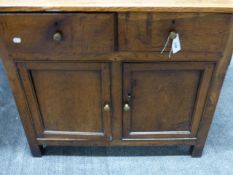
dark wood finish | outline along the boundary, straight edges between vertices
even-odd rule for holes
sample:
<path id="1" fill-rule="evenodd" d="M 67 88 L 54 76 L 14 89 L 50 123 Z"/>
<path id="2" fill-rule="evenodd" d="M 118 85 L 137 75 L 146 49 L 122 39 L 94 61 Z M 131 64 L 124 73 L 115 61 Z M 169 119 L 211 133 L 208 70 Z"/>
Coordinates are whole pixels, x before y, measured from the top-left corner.
<path id="1" fill-rule="evenodd" d="M 118 141 L 122 139 L 122 110 L 121 112 L 122 106 L 122 77 L 122 63 L 118 61 L 116 61 L 112 63 L 112 77 L 111 75 L 112 81 L 112 87 L 111 85 L 112 93 L 112 106 L 114 106 L 113 111 L 113 117 L 112 121 L 113 121 L 112 125 L 113 135 L 113 140 L 118 140 Z"/>
<path id="2" fill-rule="evenodd" d="M 0 32 L 1 36 L 4 36 L 4 41 L 8 48 L 10 52 L 13 52 L 15 54 L 19 53 L 36 54 L 41 53 L 48 56 L 75 54 L 73 55 L 96 53 L 94 54 L 103 53 L 108 53 L 114 51 L 114 15 L 111 13 L 94 13 L 88 14 L 84 13 L 68 14 L 32 14 L 0 14 L 0 25 L 1 29 Z M 53 37 L 55 33 L 61 33 L 61 41 L 56 41 Z M 14 37 L 21 37 L 21 44 L 13 43 L 13 42 Z"/>
<path id="3" fill-rule="evenodd" d="M 179 33 L 182 47 L 182 51 L 189 52 L 218 52 L 222 53 L 224 49 L 227 38 L 229 34 L 230 18 L 232 16 L 225 14 L 191 13 L 186 14 L 182 13 L 138 13 L 119 13 L 119 50 L 124 51 L 161 51 L 166 41 L 170 31 L 174 30 Z M 167 47 L 167 51 L 170 51 L 171 46 L 170 45 Z"/>
<path id="4" fill-rule="evenodd" d="M 160 139 L 142 140 L 135 139 L 131 139 L 113 140 L 112 142 L 100 141 L 81 141 L 81 143 L 79 139 L 46 139 L 39 138 L 37 140 L 39 144 L 43 144 L 57 146 L 61 146 L 66 145 L 71 146 L 153 146 L 178 145 L 195 145 L 197 140 L 193 138 L 188 138 L 190 139 L 184 138 L 165 139 L 167 138 Z"/>
<path id="5" fill-rule="evenodd" d="M 233 21 L 232 14 L 200 13 L 200 8 L 186 8 L 177 13 L 121 13 L 120 11 L 128 11 L 138 8 L 130 7 L 119 8 L 119 13 L 110 13 L 112 7 L 106 8 L 109 13 L 61 13 L 0 13 L 0 51 L 15 98 L 30 147 L 33 156 L 41 156 L 44 145 L 67 145 L 124 146 L 192 145 L 192 156 L 197 157 L 201 156 L 217 102 L 220 91 L 233 49 Z M 182 50 L 168 59 L 168 49 L 164 54 L 160 53 L 169 32 L 173 29 L 180 33 Z M 161 9 L 149 7 L 143 10 L 164 10 L 171 6 L 166 3 Z M 13 36 L 21 36 L 21 43 L 17 44 L 12 42 Z M 79 9 L 75 5 L 71 8 L 60 6 L 58 9 L 70 10 Z M 124 111 L 124 105 L 127 101 L 131 108 L 128 112 Z M 197 13 L 180 13 L 188 10 Z M 15 9 L 12 5 L 6 9 Z M 137 11 L 143 11 L 141 6 Z M 42 9 L 38 6 L 34 10 Z M 49 6 L 48 11 L 53 8 Z M 104 8 L 99 7 L 97 11 Z M 127 95 L 131 95 L 130 100 Z"/>
<path id="6" fill-rule="evenodd" d="M 180 137 L 195 138 L 201 117 L 209 83 L 210 81 L 213 69 L 213 64 L 209 63 L 140 63 L 128 63 L 124 65 L 124 86 L 123 91 L 125 103 L 129 103 L 130 107 L 130 111 L 125 111 L 123 116 L 124 138 L 150 138 L 175 138 Z"/>
<path id="7" fill-rule="evenodd" d="M 199 131 L 197 135 L 198 139 L 198 143 L 193 146 L 192 155 L 194 157 L 201 157 L 205 143 L 212 120 L 216 107 L 222 85 L 225 77 L 226 71 L 230 62 L 232 56 L 233 46 L 233 15 L 231 15 L 231 20 L 230 24 L 231 24 L 230 30 L 230 34 L 227 41 L 226 46 L 224 53 L 223 58 L 217 63 L 215 71 L 212 79 L 211 86 L 208 93 L 207 101 L 205 105 L 205 109 L 203 113 L 202 119 L 199 127 Z"/>
<path id="8" fill-rule="evenodd" d="M 117 61 L 121 62 L 122 61 L 139 62 L 150 61 L 148 62 L 155 61 L 169 62 L 178 61 L 217 61 L 222 58 L 222 54 L 220 53 L 212 53 L 192 52 L 192 54 L 189 53 L 191 52 L 178 52 L 178 53 L 174 55 L 173 54 L 171 59 L 169 59 L 168 54 L 167 52 L 163 54 L 161 54 L 157 52 L 132 52 L 118 51 L 114 52 L 101 54 L 81 54 L 77 56 L 76 54 L 71 53 L 67 53 L 66 56 L 66 60 L 91 61 L 113 61 L 113 62 Z M 45 55 L 41 53 L 16 53 L 12 52 L 8 54 L 15 60 L 20 61 L 63 61 L 64 59 L 64 55 L 62 54 L 57 54 L 53 56 L 49 55 Z"/>
<path id="9" fill-rule="evenodd" d="M 4 44 L 1 40 L 0 45 L 0 49 L 1 55 L 3 58 L 3 62 L 6 69 L 7 74 L 9 81 L 16 103 L 21 119 L 24 129 L 30 148 L 32 155 L 36 157 L 41 157 L 42 153 L 42 146 L 40 146 L 36 139 L 36 135 L 34 125 L 31 119 L 31 113 L 28 106 L 28 102 L 25 95 L 24 91 L 21 85 L 21 81 L 18 75 L 17 67 L 16 67 L 14 62 L 8 55 L 7 49 Z"/>
<path id="10" fill-rule="evenodd" d="M 28 63 L 18 63 L 17 66 L 18 66 L 24 89 L 27 99 L 31 102 L 29 106 L 32 113 L 32 118 L 34 123 L 38 138 L 67 138 L 65 139 L 76 138 L 83 140 L 92 140 L 105 139 L 109 140 L 111 137 L 111 112 L 102 110 L 105 104 L 111 104 L 110 93 L 110 78 L 109 65 L 102 63 L 48 63 L 44 62 L 36 63 L 30 62 Z"/>

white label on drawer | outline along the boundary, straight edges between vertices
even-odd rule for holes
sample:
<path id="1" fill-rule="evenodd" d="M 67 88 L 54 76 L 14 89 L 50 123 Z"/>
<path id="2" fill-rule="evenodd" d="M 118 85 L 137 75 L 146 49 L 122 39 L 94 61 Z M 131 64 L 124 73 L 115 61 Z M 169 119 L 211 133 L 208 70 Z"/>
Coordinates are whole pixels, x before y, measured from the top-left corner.
<path id="1" fill-rule="evenodd" d="M 172 41 L 172 53 L 174 54 L 180 51 L 181 51 L 181 45 L 180 40 L 178 32 L 176 38 L 175 37 Z"/>
<path id="2" fill-rule="evenodd" d="M 19 37 L 13 37 L 13 43 L 20 44 L 21 42 L 21 38 Z"/>

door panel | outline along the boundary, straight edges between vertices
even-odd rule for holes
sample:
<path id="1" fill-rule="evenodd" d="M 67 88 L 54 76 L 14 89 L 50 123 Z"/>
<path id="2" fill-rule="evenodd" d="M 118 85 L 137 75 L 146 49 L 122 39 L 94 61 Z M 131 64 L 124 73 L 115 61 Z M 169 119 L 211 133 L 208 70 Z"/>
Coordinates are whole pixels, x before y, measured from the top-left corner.
<path id="1" fill-rule="evenodd" d="M 207 91 L 211 77 L 213 68 L 213 63 L 151 63 L 147 64 L 139 63 L 124 63 L 124 87 L 123 91 L 125 104 L 129 104 L 131 110 L 123 112 L 123 136 L 126 138 L 153 138 L 174 137 L 178 138 L 183 137 L 195 137 L 203 108 Z"/>
<path id="2" fill-rule="evenodd" d="M 109 65 L 102 63 L 47 63 L 43 62 L 39 63 L 28 62 L 18 64 L 19 71 L 32 114 L 32 118 L 35 123 L 36 130 L 39 137 L 52 138 L 77 138 L 86 140 L 110 138 L 111 134 L 110 117 L 110 111 L 103 111 L 102 109 L 105 104 L 110 103 L 110 88 Z"/>

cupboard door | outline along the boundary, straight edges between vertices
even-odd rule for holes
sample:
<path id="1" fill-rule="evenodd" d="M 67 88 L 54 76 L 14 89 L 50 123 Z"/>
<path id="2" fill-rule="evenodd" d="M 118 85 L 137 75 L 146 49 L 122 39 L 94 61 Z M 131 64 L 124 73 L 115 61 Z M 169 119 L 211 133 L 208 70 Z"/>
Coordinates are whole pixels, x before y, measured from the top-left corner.
<path id="1" fill-rule="evenodd" d="M 54 139 L 80 139 L 80 141 L 84 140 L 109 140 L 111 137 L 111 123 L 110 119 L 111 115 L 110 82 L 109 67 L 109 63 L 63 63 L 41 62 L 26 62 L 17 64 L 27 99 L 35 129 L 39 138 Z"/>
<path id="2" fill-rule="evenodd" d="M 195 138 L 203 110 L 208 89 L 214 65 L 211 63 L 194 63 L 177 62 L 173 63 L 125 63 L 123 69 L 123 97 L 123 137 L 126 138 L 148 139 L 169 138 Z"/>

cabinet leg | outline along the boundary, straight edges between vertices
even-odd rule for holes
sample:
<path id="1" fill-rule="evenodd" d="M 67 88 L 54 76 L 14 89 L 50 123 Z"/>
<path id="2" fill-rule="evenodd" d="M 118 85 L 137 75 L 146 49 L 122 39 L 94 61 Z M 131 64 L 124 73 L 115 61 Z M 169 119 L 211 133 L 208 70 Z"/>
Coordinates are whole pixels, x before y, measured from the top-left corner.
<path id="1" fill-rule="evenodd" d="M 30 146 L 31 153 L 33 157 L 41 157 L 43 153 L 43 146 L 39 145 L 35 146 Z"/>
<path id="2" fill-rule="evenodd" d="M 192 157 L 197 158 L 202 156 L 202 154 L 204 146 L 201 147 L 197 146 L 192 146 L 191 149 L 191 153 Z"/>

